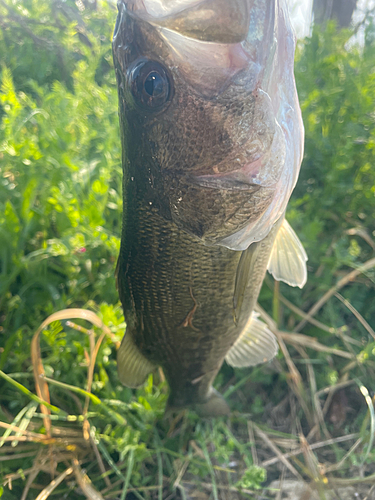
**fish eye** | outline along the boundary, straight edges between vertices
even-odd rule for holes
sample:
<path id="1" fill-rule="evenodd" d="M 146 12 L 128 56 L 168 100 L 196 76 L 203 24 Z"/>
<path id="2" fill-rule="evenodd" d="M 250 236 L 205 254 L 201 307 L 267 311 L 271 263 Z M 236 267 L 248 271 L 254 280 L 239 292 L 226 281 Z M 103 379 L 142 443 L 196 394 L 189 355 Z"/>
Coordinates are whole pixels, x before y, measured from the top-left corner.
<path id="1" fill-rule="evenodd" d="M 137 103 L 141 105 L 144 108 L 152 110 L 158 110 L 166 104 L 170 98 L 171 94 L 171 88 L 170 79 L 166 68 L 156 61 L 144 60 L 137 62 L 129 72 L 129 83 L 131 91 Z"/>

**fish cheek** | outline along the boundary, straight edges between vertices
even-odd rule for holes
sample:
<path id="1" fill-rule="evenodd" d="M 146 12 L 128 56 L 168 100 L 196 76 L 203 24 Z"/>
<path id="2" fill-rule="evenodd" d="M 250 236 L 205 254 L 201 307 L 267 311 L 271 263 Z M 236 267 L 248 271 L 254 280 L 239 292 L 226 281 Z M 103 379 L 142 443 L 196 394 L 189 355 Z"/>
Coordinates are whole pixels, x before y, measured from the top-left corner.
<path id="1" fill-rule="evenodd" d="M 236 171 L 247 164 L 250 148 L 268 148 L 268 142 L 272 142 L 273 129 L 268 123 L 263 126 L 265 138 L 259 139 L 260 124 L 254 127 L 254 119 L 263 119 L 256 107 L 256 97 L 242 88 L 230 88 L 222 95 L 214 99 L 208 99 L 193 93 L 181 76 L 174 73 L 175 94 L 172 103 L 165 113 L 160 114 L 146 132 L 147 138 L 143 149 L 151 148 L 149 155 L 157 176 L 158 191 L 157 202 L 165 211 L 178 227 L 209 244 L 213 244 L 254 222 L 263 214 L 272 200 L 274 189 L 244 182 L 232 186 L 218 185 L 214 188 L 207 186 L 199 185 L 196 179 L 202 176 L 218 176 Z"/>
<path id="2" fill-rule="evenodd" d="M 201 239 L 209 231 L 221 227 L 225 218 L 221 193 L 203 189 L 194 185 L 189 177 L 198 169 L 205 171 L 211 168 L 215 160 L 215 155 L 210 159 L 202 158 L 212 145 L 212 138 L 208 137 L 205 146 L 201 141 L 205 125 L 209 127 L 206 119 L 192 126 L 190 114 L 183 110 L 180 117 L 180 106 L 171 104 L 172 110 L 167 110 L 166 115 L 160 115 L 148 129 L 146 133 L 147 138 L 144 142 L 142 149 L 148 151 L 147 155 L 150 160 L 149 169 L 154 172 L 153 182 L 154 206 L 158 208 L 160 213 L 164 218 L 173 220 L 177 226 Z M 228 143 L 224 140 L 222 145 L 223 151 L 228 147 Z"/>

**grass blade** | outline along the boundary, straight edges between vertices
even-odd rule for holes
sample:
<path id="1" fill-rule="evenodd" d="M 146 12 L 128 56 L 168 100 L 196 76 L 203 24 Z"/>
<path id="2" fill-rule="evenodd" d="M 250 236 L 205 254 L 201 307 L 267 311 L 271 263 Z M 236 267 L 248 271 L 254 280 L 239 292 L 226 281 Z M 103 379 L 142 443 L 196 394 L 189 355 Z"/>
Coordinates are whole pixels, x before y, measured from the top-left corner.
<path id="1" fill-rule="evenodd" d="M 38 404 L 46 406 L 50 410 L 55 413 L 61 414 L 67 416 L 68 414 L 64 411 L 53 405 L 48 403 L 39 397 L 34 394 L 21 384 L 17 382 L 10 377 L 2 371 L 0 369 L 0 376 L 15 387 L 24 394 L 34 401 L 36 401 Z"/>
<path id="2" fill-rule="evenodd" d="M 31 402 L 26 406 L 18 413 L 14 419 L 11 424 L 13 426 L 17 426 L 18 428 L 18 424 L 23 417 L 24 414 L 32 407 L 36 405 L 36 403 L 35 402 Z M 11 427 L 4 432 L 0 441 L 0 448 L 4 445 L 5 439 L 11 434 L 12 430 Z"/>
<path id="3" fill-rule="evenodd" d="M 373 402 L 366 387 L 359 381 L 357 381 L 360 390 L 365 400 L 369 410 L 370 420 L 370 436 L 368 445 L 363 457 L 361 461 L 361 465 L 363 465 L 367 459 L 370 452 L 372 448 L 374 443 L 375 423 L 375 412 Z M 366 426 L 367 422 L 365 417 L 364 423 Z"/>
<path id="4" fill-rule="evenodd" d="M 126 496 L 129 486 L 134 463 L 134 450 L 135 449 L 131 448 L 128 459 L 128 465 L 125 478 L 123 490 L 121 495 L 120 500 L 125 500 Z"/>
<path id="5" fill-rule="evenodd" d="M 207 447 L 204 441 L 200 444 L 202 445 L 202 450 L 209 468 L 210 475 L 211 477 L 212 487 L 212 491 L 214 499 L 215 500 L 219 500 L 218 493 L 217 485 L 216 483 L 215 472 L 211 462 Z"/>
<path id="6" fill-rule="evenodd" d="M 46 500 L 58 485 L 68 476 L 73 473 L 73 469 L 74 468 L 70 467 L 67 469 L 55 479 L 45 488 L 43 490 L 37 497 L 36 500 Z"/>

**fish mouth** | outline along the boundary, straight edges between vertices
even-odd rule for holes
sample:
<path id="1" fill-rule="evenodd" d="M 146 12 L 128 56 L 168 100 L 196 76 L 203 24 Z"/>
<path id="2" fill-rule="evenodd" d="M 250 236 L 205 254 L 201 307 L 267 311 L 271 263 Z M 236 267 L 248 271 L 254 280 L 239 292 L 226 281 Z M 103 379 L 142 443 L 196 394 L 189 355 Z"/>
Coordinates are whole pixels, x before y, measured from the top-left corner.
<path id="1" fill-rule="evenodd" d="M 235 191 L 243 191 L 254 190 L 254 187 L 263 188 L 273 188 L 277 185 L 277 181 L 268 180 L 260 178 L 260 172 L 266 155 L 263 155 L 255 160 L 244 165 L 241 169 L 233 171 L 229 173 L 223 173 L 193 176 L 189 178 L 191 183 L 210 189 L 215 189 Z"/>

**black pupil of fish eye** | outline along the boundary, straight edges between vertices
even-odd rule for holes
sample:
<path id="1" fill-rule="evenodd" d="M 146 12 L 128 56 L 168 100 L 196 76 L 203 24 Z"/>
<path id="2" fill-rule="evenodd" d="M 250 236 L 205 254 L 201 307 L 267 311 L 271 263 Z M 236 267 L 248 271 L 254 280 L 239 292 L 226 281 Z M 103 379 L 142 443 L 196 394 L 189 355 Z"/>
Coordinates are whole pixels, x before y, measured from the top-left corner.
<path id="1" fill-rule="evenodd" d="M 161 110 L 171 97 L 171 88 L 172 80 L 166 68 L 156 61 L 148 60 L 142 60 L 134 65 L 129 72 L 129 78 L 130 88 L 137 104 L 145 110 L 154 111 Z"/>
<path id="2" fill-rule="evenodd" d="M 156 71 L 152 71 L 147 77 L 144 83 L 144 88 L 147 94 L 152 97 L 158 97 L 162 95 L 165 91 L 164 86 L 165 88 L 164 82 L 160 74 L 159 75 Z"/>

